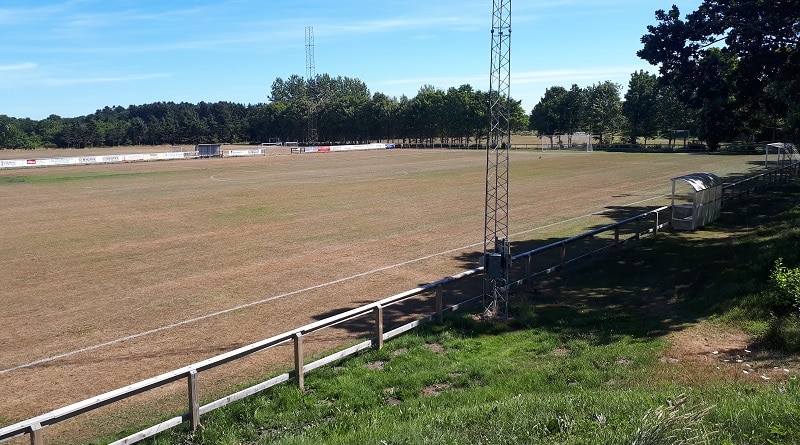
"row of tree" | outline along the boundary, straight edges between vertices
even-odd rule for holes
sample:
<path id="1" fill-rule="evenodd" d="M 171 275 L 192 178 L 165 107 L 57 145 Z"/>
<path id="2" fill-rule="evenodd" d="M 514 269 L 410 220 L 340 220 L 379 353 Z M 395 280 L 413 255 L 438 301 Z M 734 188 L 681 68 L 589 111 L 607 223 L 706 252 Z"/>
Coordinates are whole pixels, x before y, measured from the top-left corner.
<path id="1" fill-rule="evenodd" d="M 624 101 L 620 97 L 622 85 L 607 81 L 584 88 L 574 85 L 569 90 L 560 86 L 548 88 L 540 101 L 534 108 L 530 116 L 530 129 L 541 135 L 570 134 L 581 132 L 592 134 L 602 143 L 609 143 L 618 135 L 624 137 L 627 142 L 635 144 L 643 138 L 645 145 L 648 139 L 660 136 L 672 143 L 674 138 L 696 133 L 696 113 L 678 101 L 671 87 L 659 85 L 657 76 L 643 71 L 632 73 Z"/>
<path id="2" fill-rule="evenodd" d="M 0 116 L 0 148 L 119 146 L 124 145 L 193 144 L 205 142 L 262 142 L 274 139 L 286 141 L 340 143 L 379 141 L 438 142 L 462 145 L 476 144 L 484 137 L 488 127 L 487 93 L 466 85 L 444 91 L 430 86 L 423 86 L 414 98 L 393 98 L 381 93 L 370 94 L 366 85 L 358 79 L 323 75 L 309 81 L 297 75 L 273 81 L 269 103 L 248 106 L 227 102 L 190 104 L 166 102 L 120 107 L 107 107 L 91 115 L 66 119 L 55 115 L 39 121 Z M 649 138 L 675 128 L 688 128 L 691 114 L 677 103 L 669 89 L 658 87 L 655 75 L 640 72 L 633 74 L 624 103 L 620 97 L 621 85 L 606 81 L 584 89 L 574 85 L 569 91 L 562 87 L 550 87 L 530 115 L 526 115 L 519 101 L 510 100 L 512 131 L 531 129 L 540 134 L 569 134 L 579 131 L 599 134 L 601 139 L 624 133 L 633 141 L 640 137 Z M 316 126 L 317 140 L 311 141 L 311 125 Z"/>
<path id="3" fill-rule="evenodd" d="M 648 33 L 642 37 L 643 48 L 636 54 L 659 68 L 658 76 L 644 71 L 633 73 L 623 100 L 620 85 L 606 80 L 585 88 L 550 87 L 528 117 L 519 102 L 509 98 L 512 132 L 529 129 L 541 134 L 572 134 L 580 131 L 599 136 L 600 142 L 608 142 L 619 134 L 632 143 L 659 136 L 671 139 L 689 132 L 715 150 L 721 142 L 742 138 L 800 138 L 800 2 L 796 0 L 774 1 L 704 0 L 697 10 L 682 18 L 678 8 L 656 11 L 657 25 L 648 26 Z M 338 143 L 392 140 L 465 144 L 478 143 L 488 130 L 488 94 L 466 85 L 444 91 L 431 86 L 423 86 L 414 98 L 394 98 L 381 93 L 371 94 L 366 84 L 356 78 L 334 77 L 324 74 L 309 80 L 297 75 L 273 81 L 269 102 L 248 106 L 226 102 L 193 104 L 164 102 L 137 106 L 105 108 L 91 115 L 67 119 L 54 115 L 39 121 L 0 116 L 0 148 L 61 147 L 138 144 L 191 144 L 203 142 L 258 142 L 278 138 L 284 141 Z"/>
<path id="4" fill-rule="evenodd" d="M 470 144 L 485 136 L 488 120 L 486 107 L 488 94 L 465 85 L 445 91 L 429 86 L 423 86 L 414 98 L 393 98 L 381 93 L 371 94 L 363 82 L 355 78 L 334 77 L 324 74 L 310 80 L 294 75 L 285 80 L 280 78 L 273 81 L 269 103 L 246 106 L 228 102 L 190 104 L 186 103 L 160 102 L 126 107 L 107 107 L 91 115 L 74 118 L 64 118 L 54 115 L 42 120 L 20 119 L 0 116 L 0 148 L 75 147 L 109 146 L 147 144 L 193 144 L 207 142 L 263 142 L 274 139 L 312 143 L 343 143 L 377 141 L 440 142 L 458 144 Z M 528 118 L 519 101 L 510 99 L 508 104 L 512 111 L 513 131 L 527 130 Z M 317 131 L 313 139 L 312 123 Z"/>

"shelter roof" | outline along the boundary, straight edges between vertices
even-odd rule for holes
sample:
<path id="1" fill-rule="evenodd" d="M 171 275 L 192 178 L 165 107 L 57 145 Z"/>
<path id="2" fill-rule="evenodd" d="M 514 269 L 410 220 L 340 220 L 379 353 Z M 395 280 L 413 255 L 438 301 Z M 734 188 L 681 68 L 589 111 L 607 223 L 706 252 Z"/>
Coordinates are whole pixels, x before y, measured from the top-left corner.
<path id="1" fill-rule="evenodd" d="M 673 182 L 678 181 L 682 181 L 687 183 L 696 191 L 706 190 L 723 184 L 722 180 L 717 176 L 712 173 L 703 172 L 699 173 L 694 173 L 678 177 L 672 179 Z"/>

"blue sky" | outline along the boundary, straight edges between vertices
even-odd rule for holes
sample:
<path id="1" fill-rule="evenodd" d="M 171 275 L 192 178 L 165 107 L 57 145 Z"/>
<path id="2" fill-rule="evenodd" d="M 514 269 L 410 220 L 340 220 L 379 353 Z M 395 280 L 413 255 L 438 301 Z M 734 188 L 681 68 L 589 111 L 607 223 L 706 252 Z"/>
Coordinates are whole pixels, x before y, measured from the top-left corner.
<path id="1" fill-rule="evenodd" d="M 426 83 L 442 89 L 467 84 L 484 91 L 488 89 L 492 0 L 256 0 L 202 1 L 174 0 L 0 0 L 0 114 L 41 119 L 53 114 L 68 117 L 85 115 L 107 106 L 126 106 L 162 101 L 195 103 L 225 101 L 247 104 L 266 103 L 275 78 L 306 74 L 305 27 L 313 26 L 316 73 L 360 78 L 375 93 L 413 97 Z M 678 4 L 683 14 L 693 11 L 702 0 L 516 0 L 512 2 L 511 71 L 511 95 L 529 112 L 549 86 L 577 84 L 582 87 L 608 79 L 626 86 L 632 72 L 642 69 L 655 73 L 656 68 L 635 57 L 647 25 L 655 23 L 654 11 Z"/>

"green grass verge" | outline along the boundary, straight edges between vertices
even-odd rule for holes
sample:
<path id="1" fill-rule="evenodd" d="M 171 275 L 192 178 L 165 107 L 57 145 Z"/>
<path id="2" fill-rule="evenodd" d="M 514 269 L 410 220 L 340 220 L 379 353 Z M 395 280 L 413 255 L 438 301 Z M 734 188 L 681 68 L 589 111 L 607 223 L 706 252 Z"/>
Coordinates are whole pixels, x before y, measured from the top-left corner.
<path id="1" fill-rule="evenodd" d="M 122 173 L 106 172 L 85 172 L 64 174 L 56 173 L 52 173 L 50 169 L 45 175 L 45 173 L 34 175 L 18 175 L 0 176 L 0 185 L 18 184 L 22 183 L 31 184 L 58 184 L 76 181 L 91 180 L 119 179 L 121 178 L 152 177 L 165 176 L 169 173 L 161 172 L 126 172 Z"/>
<path id="2" fill-rule="evenodd" d="M 670 345 L 666 336 L 702 322 L 712 329 L 743 329 L 761 339 L 763 347 L 792 349 L 797 326 L 791 317 L 777 317 L 766 296 L 771 268 L 778 257 L 788 266 L 800 266 L 800 186 L 793 184 L 729 208 L 719 223 L 694 233 L 668 233 L 608 258 L 566 272 L 549 281 L 513 295 L 512 319 L 506 322 L 476 321 L 467 313 L 453 314 L 444 325 L 430 325 L 388 343 L 385 348 L 306 375 L 306 392 L 286 384 L 203 416 L 201 429 L 192 434 L 179 428 L 152 439 L 150 443 L 232 444 L 249 443 L 302 444 L 590 444 L 661 444 L 694 443 L 735 444 L 800 443 L 800 383 L 795 374 L 780 381 L 732 380 L 712 372 L 692 378 L 669 378 L 659 358 Z"/>

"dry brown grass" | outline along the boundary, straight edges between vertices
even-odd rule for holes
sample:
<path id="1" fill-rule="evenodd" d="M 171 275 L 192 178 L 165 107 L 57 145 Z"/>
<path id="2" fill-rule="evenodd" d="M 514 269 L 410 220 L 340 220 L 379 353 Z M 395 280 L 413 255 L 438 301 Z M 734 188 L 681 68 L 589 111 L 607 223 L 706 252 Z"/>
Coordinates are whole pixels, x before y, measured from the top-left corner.
<path id="1" fill-rule="evenodd" d="M 302 325 L 344 309 L 361 305 L 476 265 L 463 259 L 482 249 L 485 152 L 478 151 L 390 150 L 385 151 L 199 160 L 0 171 L 0 275 L 0 425 L 5 425 L 150 377 Z M 666 204 L 672 177 L 696 171 L 711 171 L 723 177 L 755 168 L 761 157 L 691 155 L 513 152 L 511 162 L 511 241 L 558 238 L 609 222 L 624 206 L 649 207 Z M 257 376 L 269 367 L 261 359 L 244 361 L 200 383 L 211 392 Z M 191 322 L 185 321 L 259 301 L 264 302 Z M 131 336 L 129 340 L 76 353 L 71 353 Z M 319 288 L 308 288 L 361 274 L 366 275 Z M 331 345 L 323 339 L 309 353 Z M 280 351 L 266 362 L 282 360 Z M 141 153 L 138 147 L 117 150 Z"/>

